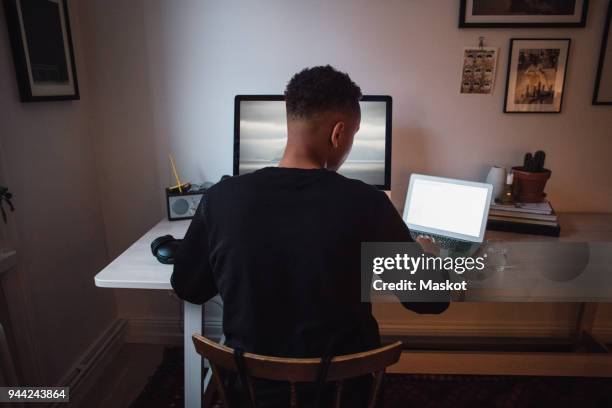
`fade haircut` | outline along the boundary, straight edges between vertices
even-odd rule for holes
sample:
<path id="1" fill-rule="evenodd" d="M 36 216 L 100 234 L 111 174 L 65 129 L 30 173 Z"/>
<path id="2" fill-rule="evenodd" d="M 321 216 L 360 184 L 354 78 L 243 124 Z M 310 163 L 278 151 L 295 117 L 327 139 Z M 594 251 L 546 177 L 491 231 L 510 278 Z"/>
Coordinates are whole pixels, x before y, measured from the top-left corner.
<path id="1" fill-rule="evenodd" d="M 309 119 L 315 114 L 330 111 L 359 112 L 359 101 L 362 95 L 360 89 L 347 74 L 337 70 L 330 65 L 307 68 L 294 75 L 287 85 L 285 92 L 286 105 L 288 118 L 295 119 Z"/>

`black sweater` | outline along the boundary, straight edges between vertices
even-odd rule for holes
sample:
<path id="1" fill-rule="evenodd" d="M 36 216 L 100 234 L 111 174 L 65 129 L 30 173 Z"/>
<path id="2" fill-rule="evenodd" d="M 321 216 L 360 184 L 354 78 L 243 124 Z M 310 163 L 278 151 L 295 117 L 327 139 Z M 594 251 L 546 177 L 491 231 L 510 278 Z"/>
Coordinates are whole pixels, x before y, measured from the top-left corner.
<path id="1" fill-rule="evenodd" d="M 361 242 L 397 242 L 412 241 L 408 229 L 386 195 L 363 182 L 346 178 L 334 172 L 323 169 L 296 169 L 269 167 L 250 174 L 227 179 L 210 188 L 189 228 L 175 262 L 171 284 L 180 298 L 200 305 L 219 293 L 223 301 L 223 329 L 228 346 L 240 346 L 248 352 L 287 357 L 319 357 L 326 353 L 337 355 L 361 351 L 380 346 L 378 326 L 371 312 L 371 304 L 360 301 L 360 258 Z M 440 313 L 448 307 L 448 303 L 404 303 L 405 307 L 418 313 Z"/>

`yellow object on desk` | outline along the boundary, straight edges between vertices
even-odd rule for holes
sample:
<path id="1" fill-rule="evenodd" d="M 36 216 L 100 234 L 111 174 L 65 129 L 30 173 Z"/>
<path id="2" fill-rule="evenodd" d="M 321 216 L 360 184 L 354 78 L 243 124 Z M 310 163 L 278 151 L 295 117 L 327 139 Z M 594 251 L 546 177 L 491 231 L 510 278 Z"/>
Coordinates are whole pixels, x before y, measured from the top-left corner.
<path id="1" fill-rule="evenodd" d="M 171 154 L 169 154 L 169 157 L 171 165 L 177 184 L 177 185 L 172 188 L 178 187 L 179 192 L 182 193 L 182 184 L 178 175 L 178 173 L 175 166 L 174 160 Z"/>

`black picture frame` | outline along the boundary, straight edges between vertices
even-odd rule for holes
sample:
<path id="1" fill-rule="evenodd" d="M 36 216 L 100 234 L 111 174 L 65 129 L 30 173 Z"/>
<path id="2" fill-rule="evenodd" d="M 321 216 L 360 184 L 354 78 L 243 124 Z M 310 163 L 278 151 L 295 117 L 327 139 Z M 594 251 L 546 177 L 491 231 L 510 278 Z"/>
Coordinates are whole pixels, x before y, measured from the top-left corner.
<path id="1" fill-rule="evenodd" d="M 548 21 L 536 22 L 522 22 L 518 21 L 514 22 L 500 22 L 496 21 L 484 22 L 473 22 L 467 21 L 468 11 L 467 12 L 468 0 L 460 0 L 459 21 L 459 28 L 557 28 L 561 27 L 570 28 L 568 27 L 580 28 L 585 27 L 588 13 L 589 0 L 583 0 L 581 13 L 580 14 L 580 20 L 575 22 L 552 22 Z"/>
<path id="2" fill-rule="evenodd" d="M 612 44 L 608 44 L 609 37 L 612 37 L 611 29 L 612 21 L 612 2 L 610 0 L 604 26 L 600 51 L 600 55 L 598 64 L 594 86 L 594 90 L 592 102 L 593 105 L 612 105 L 612 100 L 608 101 L 603 101 L 599 99 L 600 95 L 599 94 L 603 73 L 612 71 L 612 64 L 608 67 L 604 67 L 608 48 Z M 603 70 L 607 69 L 607 71 Z"/>
<path id="3" fill-rule="evenodd" d="M 391 171 L 392 149 L 392 97 L 388 95 L 363 95 L 360 101 L 378 101 L 386 103 L 385 151 L 385 157 L 384 184 L 374 186 L 381 190 L 391 190 Z M 240 163 L 240 118 L 241 102 L 246 101 L 284 101 L 286 96 L 278 94 L 269 94 L 265 95 L 235 95 L 234 102 L 234 138 L 233 161 L 233 175 L 237 177 L 240 173 L 239 171 Z"/>
<path id="4" fill-rule="evenodd" d="M 30 102 L 76 100 L 80 98 L 68 8 L 66 0 L 59 0 L 55 2 L 48 2 L 57 4 L 58 10 L 46 9 L 46 14 L 28 10 L 33 21 L 29 26 L 23 21 L 24 11 L 20 0 L 3 0 L 5 15 L 13 57 L 18 88 L 21 102 Z M 35 76 L 44 77 L 44 68 L 34 72 L 29 61 L 32 54 L 25 31 L 32 33 L 36 32 L 38 39 L 47 35 L 57 40 L 56 54 L 51 54 L 49 48 L 45 48 L 44 58 L 51 58 L 61 65 L 50 65 L 46 79 L 34 80 Z M 41 50 L 42 44 L 36 44 Z M 40 24 L 41 20 L 48 25 Z M 43 0 L 40 4 L 45 4 Z"/>
<path id="5" fill-rule="evenodd" d="M 567 69 L 571 45 L 571 38 L 511 38 L 510 41 L 508 61 L 506 77 L 506 84 L 503 113 L 519 113 L 523 114 L 527 113 L 548 114 L 556 114 L 561 113 L 563 104 L 563 99 L 567 73 Z M 558 110 L 544 111 L 546 110 L 539 111 L 535 110 L 531 111 L 527 110 L 508 110 L 508 101 L 510 85 L 513 69 L 513 50 L 515 41 L 562 41 L 567 42 L 567 48 L 565 58 L 565 63 L 563 69 L 563 80 L 560 91 L 560 97 Z"/>

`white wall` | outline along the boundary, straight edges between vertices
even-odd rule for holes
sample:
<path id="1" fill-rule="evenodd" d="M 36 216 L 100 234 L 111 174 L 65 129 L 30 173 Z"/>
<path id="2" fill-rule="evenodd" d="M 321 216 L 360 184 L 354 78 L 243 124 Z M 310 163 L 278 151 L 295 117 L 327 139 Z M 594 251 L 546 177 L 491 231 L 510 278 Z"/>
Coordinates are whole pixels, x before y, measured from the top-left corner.
<path id="1" fill-rule="evenodd" d="M 167 134 L 156 126 L 157 117 L 163 117 L 163 113 L 153 112 L 156 102 L 153 85 L 158 82 L 154 75 L 155 64 L 165 64 L 164 58 L 150 62 L 148 51 L 149 39 L 145 19 L 154 3 L 146 0 L 131 0 L 127 2 L 88 1 L 82 4 L 83 40 L 87 45 L 83 52 L 88 64 L 89 83 L 92 92 L 90 125 L 95 141 L 96 160 L 99 164 L 97 176 L 101 203 L 104 213 L 104 229 L 111 259 L 116 257 L 147 230 L 160 220 L 164 213 L 163 193 L 158 166 L 166 170 L 167 150 L 159 146 L 166 143 Z M 177 318 L 179 314 L 179 302 L 163 291 L 115 290 L 116 297 L 121 317 L 136 319 L 149 316 Z M 165 153 L 160 159 L 156 154 L 159 150 Z"/>
<path id="2" fill-rule="evenodd" d="M 184 178 L 192 181 L 215 180 L 232 170 L 233 96 L 239 93 L 281 93 L 290 76 L 303 67 L 329 63 L 349 73 L 365 93 L 391 94 L 394 98 L 393 157 L 393 201 L 401 209 L 410 172 L 417 172 L 482 180 L 491 164 L 516 165 L 525 152 L 543 148 L 547 153 L 547 166 L 554 172 L 547 189 L 556 208 L 562 211 L 612 211 L 612 168 L 608 159 L 612 146 L 612 112 L 609 107 L 590 105 L 607 1 L 592 0 L 586 29 L 457 29 L 458 2 L 445 0 L 407 0 L 264 1 L 138 0 L 128 3 L 117 0 L 88 0 L 84 6 L 96 61 L 93 71 L 100 92 L 95 127 L 100 165 L 109 192 L 131 190 L 137 206 L 120 204 L 122 197 L 105 197 L 104 214 L 115 221 L 106 223 L 110 248 L 121 249 L 142 232 L 146 224 L 164 216 L 162 187 L 172 181 L 166 155 L 173 152 Z M 572 41 L 562 114 L 502 114 L 508 47 L 510 37 L 570 37 Z M 501 48 L 494 94 L 489 96 L 463 96 L 458 93 L 462 47 L 477 44 L 479 35 L 485 36 L 486 45 Z M 494 322 L 530 318 L 537 323 L 556 319 L 560 326 L 571 325 L 574 307 L 500 305 L 496 308 L 481 308 L 474 305 L 453 305 L 450 312 L 437 319 Z M 140 317 L 176 314 L 165 298 L 126 294 L 119 306 L 123 315 Z M 393 321 L 406 318 L 406 313 L 384 310 L 379 312 Z M 142 176 L 158 172 L 158 186 Z M 130 160 L 117 153 L 130 150 Z"/>
<path id="3" fill-rule="evenodd" d="M 427 1 L 294 1 L 270 0 L 266 1 L 196 1 L 162 2 L 159 13 L 144 9 L 145 15 L 159 14 L 149 28 L 150 67 L 154 67 L 153 86 L 163 88 L 163 97 L 154 101 L 164 115 L 155 119 L 164 124 L 169 144 L 189 179 L 215 179 L 232 169 L 233 96 L 238 93 L 281 93 L 291 75 L 303 67 L 328 63 L 348 72 L 366 93 L 385 93 L 394 96 L 393 199 L 401 207 L 409 174 L 414 171 L 474 179 L 483 179 L 488 166 L 498 163 L 509 165 L 520 163 L 524 152 L 542 148 L 548 153 L 547 165 L 553 172 L 548 191 L 557 209 L 567 211 L 612 211 L 612 167 L 607 159 L 612 147 L 612 116 L 610 108 L 590 105 L 607 1 L 592 1 L 587 27 L 583 29 L 457 29 L 458 5 L 447 0 Z M 559 115 L 519 115 L 502 113 L 509 37 L 568 37 L 572 40 L 563 110 Z M 462 46 L 477 44 L 479 35 L 485 36 L 487 45 L 501 48 L 495 91 L 492 96 L 467 96 L 458 94 Z"/>
<path id="4" fill-rule="evenodd" d="M 98 192 L 92 134 L 89 130 L 90 94 L 88 87 L 84 59 L 80 57 L 82 46 L 79 21 L 75 10 L 70 9 L 79 81 L 82 97 L 80 101 L 20 103 L 3 11 L 0 11 L 0 135 L 2 182 L 9 186 L 14 195 L 15 212 L 10 220 L 18 255 L 18 268 L 6 277 L 7 293 L 11 308 L 18 308 L 23 319 L 13 325 L 26 330 L 18 335 L 22 347 L 29 342 L 26 352 L 21 355 L 29 384 L 54 385 L 116 317 L 115 301 L 111 291 L 94 288 L 93 277 L 108 261 L 100 199 Z"/>

